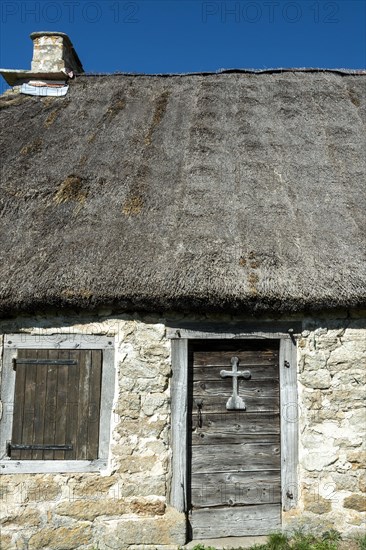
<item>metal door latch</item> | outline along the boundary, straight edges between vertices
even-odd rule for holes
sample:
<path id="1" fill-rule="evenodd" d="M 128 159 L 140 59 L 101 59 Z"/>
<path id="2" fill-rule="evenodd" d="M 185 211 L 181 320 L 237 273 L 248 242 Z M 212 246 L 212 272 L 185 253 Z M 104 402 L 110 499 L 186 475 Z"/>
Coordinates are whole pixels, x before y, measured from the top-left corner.
<path id="1" fill-rule="evenodd" d="M 197 423 L 196 427 L 198 428 L 202 428 L 203 421 L 202 419 L 202 415 L 203 399 L 198 399 L 200 400 L 195 400 L 195 401 L 197 408 Z"/>

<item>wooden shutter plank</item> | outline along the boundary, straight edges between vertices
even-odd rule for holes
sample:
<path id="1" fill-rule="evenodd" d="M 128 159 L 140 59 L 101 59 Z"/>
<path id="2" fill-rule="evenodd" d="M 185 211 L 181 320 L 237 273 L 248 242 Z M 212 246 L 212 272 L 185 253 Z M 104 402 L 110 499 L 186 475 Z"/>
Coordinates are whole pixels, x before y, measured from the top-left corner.
<path id="1" fill-rule="evenodd" d="M 46 400 L 47 378 L 47 371 L 48 373 L 47 365 L 38 365 L 30 368 L 36 368 L 36 386 L 34 426 L 33 432 L 34 432 L 33 442 L 37 444 L 44 444 L 44 438 L 45 420 L 46 412 Z M 33 450 L 33 459 L 41 460 L 44 458 L 44 454 L 42 450 Z M 39 349 L 37 358 L 44 360 L 48 358 L 48 352 L 44 349 Z"/>
<path id="2" fill-rule="evenodd" d="M 86 459 L 94 459 L 98 458 L 99 432 L 100 407 L 101 387 L 102 359 L 102 350 L 93 350 L 91 353 L 91 361 L 90 384 L 89 393 L 88 416 L 87 452 Z"/>
<path id="3" fill-rule="evenodd" d="M 68 375 L 70 366 L 66 365 L 59 365 L 57 368 L 57 392 L 56 415 L 55 438 L 55 444 L 69 444 L 66 440 L 67 399 Z M 69 451 L 63 451 L 54 451 L 54 459 L 56 460 L 69 459 Z M 58 359 L 69 359 L 69 350 L 58 350 Z"/>
<path id="4" fill-rule="evenodd" d="M 79 389 L 79 376 L 80 364 L 79 362 L 80 350 L 71 350 L 69 353 L 69 358 L 77 360 L 77 364 L 70 367 L 68 372 L 67 395 L 68 395 L 67 402 L 66 436 L 66 443 L 73 445 L 73 450 L 67 452 L 68 459 L 72 460 L 76 458 L 77 437 L 78 415 L 79 403 L 78 399 Z"/>
<path id="5" fill-rule="evenodd" d="M 35 408 L 36 386 L 36 382 L 37 370 L 35 366 L 25 365 L 25 377 L 24 400 L 23 427 L 21 444 L 32 444 L 34 441 L 34 422 Z M 33 459 L 33 450 L 22 450 L 20 458 L 23 460 L 28 460 Z M 37 359 L 38 355 L 38 350 L 23 350 L 27 352 L 22 356 L 32 359 Z"/>
<path id="6" fill-rule="evenodd" d="M 14 397 L 13 423 L 12 432 L 12 443 L 21 444 L 22 442 L 23 419 L 24 411 L 25 388 L 26 366 L 24 365 L 19 365 L 16 370 L 15 388 Z M 11 452 L 11 459 L 21 459 L 21 451 L 15 450 Z M 21 357 L 25 350 L 18 350 L 18 357 Z"/>
<path id="7" fill-rule="evenodd" d="M 47 365 L 47 381 L 46 390 L 45 413 L 44 440 L 44 444 L 53 444 L 55 441 L 56 415 L 56 407 L 57 399 L 56 401 L 57 387 L 57 377 L 58 365 Z M 58 357 L 58 350 L 51 350 L 47 350 L 48 355 L 47 359 L 56 360 Z M 54 460 L 54 451 L 44 451 L 44 460 Z"/>
<path id="8" fill-rule="evenodd" d="M 78 398 L 79 403 L 78 410 L 78 419 L 76 439 L 76 459 L 85 460 L 87 456 L 88 421 L 89 393 L 91 362 L 91 351 L 87 350 L 79 350 L 80 364 L 79 375 Z"/>

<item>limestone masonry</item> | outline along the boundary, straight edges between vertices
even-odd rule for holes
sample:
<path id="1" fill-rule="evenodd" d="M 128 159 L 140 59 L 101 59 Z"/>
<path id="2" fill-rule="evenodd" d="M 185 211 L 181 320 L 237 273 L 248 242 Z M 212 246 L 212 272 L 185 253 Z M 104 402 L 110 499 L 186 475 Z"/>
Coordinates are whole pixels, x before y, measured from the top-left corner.
<path id="1" fill-rule="evenodd" d="M 35 334 L 74 333 L 116 336 L 115 362 L 116 380 L 109 463 L 105 471 L 93 473 L 43 474 L 11 474 L 1 476 L 2 549 L 94 549 L 175 549 L 186 542 L 186 517 L 169 505 L 169 491 L 171 475 L 170 409 L 170 387 L 171 367 L 170 342 L 166 335 L 165 319 L 124 315 L 120 317 L 19 319 L 2 323 L 2 334 L 21 332 Z M 366 451 L 365 440 L 366 322 L 357 316 L 343 317 L 336 319 L 308 319 L 303 322 L 303 331 L 297 342 L 299 403 L 296 412 L 300 421 L 300 458 L 298 468 L 297 507 L 283 514 L 284 529 L 302 526 L 308 529 L 336 528 L 346 534 L 360 533 L 365 526 L 366 499 L 365 464 Z"/>

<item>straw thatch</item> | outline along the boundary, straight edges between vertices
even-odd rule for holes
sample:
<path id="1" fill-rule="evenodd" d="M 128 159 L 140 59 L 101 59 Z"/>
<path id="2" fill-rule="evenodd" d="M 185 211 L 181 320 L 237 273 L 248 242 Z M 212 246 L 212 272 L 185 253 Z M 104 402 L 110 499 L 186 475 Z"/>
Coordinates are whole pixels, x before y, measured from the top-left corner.
<path id="1" fill-rule="evenodd" d="M 1 187 L 0 307 L 3 314 L 58 308 L 92 308 L 109 305 L 121 310 L 169 311 L 285 312 L 366 306 L 366 275 L 365 120 L 366 74 L 290 72 L 267 74 L 237 74 L 170 76 L 83 76 L 72 82 L 66 98 L 41 98 L 16 95 L 0 97 L 2 174 Z"/>

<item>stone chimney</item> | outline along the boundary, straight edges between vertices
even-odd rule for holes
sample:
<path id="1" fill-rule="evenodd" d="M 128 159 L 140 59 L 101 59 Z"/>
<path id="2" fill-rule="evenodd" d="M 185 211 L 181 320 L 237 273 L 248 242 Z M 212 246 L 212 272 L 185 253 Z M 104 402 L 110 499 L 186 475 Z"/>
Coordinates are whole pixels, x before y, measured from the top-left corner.
<path id="1" fill-rule="evenodd" d="M 79 58 L 69 38 L 65 33 L 59 32 L 49 32 L 42 31 L 38 32 L 33 32 L 30 36 L 33 41 L 33 56 L 31 68 L 31 72 L 38 73 L 66 72 L 66 74 L 75 73 L 80 73 L 84 72 Z"/>
<path id="2" fill-rule="evenodd" d="M 33 41 L 33 56 L 31 70 L 17 69 L 0 69 L 0 73 L 10 86 L 16 86 L 28 83 L 34 85 L 35 79 L 44 83 L 57 81 L 64 82 L 73 77 L 77 73 L 83 73 L 84 71 L 80 60 L 69 38 L 65 33 L 40 31 L 32 33 L 30 36 Z M 39 95 L 42 95 L 40 91 Z"/>

